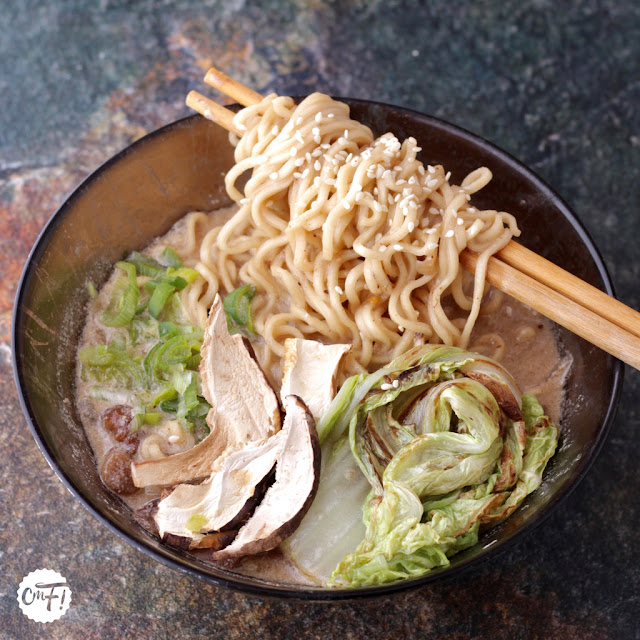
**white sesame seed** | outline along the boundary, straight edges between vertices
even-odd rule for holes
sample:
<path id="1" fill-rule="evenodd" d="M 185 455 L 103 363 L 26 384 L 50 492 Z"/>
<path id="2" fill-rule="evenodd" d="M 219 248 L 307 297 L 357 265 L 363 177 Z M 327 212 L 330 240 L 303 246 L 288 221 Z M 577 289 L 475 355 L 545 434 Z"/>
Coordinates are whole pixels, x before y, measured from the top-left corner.
<path id="1" fill-rule="evenodd" d="M 340 286 L 336 285 L 334 288 L 336 292 L 340 295 L 343 295 L 344 291 L 343 290 Z"/>
<path id="2" fill-rule="evenodd" d="M 420 165 L 418 168 L 418 171 L 420 175 L 424 175 L 425 173 L 425 171 L 424 166 Z"/>
<path id="3" fill-rule="evenodd" d="M 416 184 L 416 180 L 415 176 L 411 176 L 408 181 L 408 184 Z"/>
<path id="4" fill-rule="evenodd" d="M 435 215 L 439 214 L 439 209 L 435 207 L 430 207 L 429 212 L 430 213 Z"/>
<path id="5" fill-rule="evenodd" d="M 401 195 L 402 194 L 397 193 L 394 198 L 393 201 L 397 203 L 398 202 L 400 201 Z"/>
<path id="6" fill-rule="evenodd" d="M 346 144 L 347 140 L 343 137 L 339 137 L 337 143 L 338 141 L 338 144 L 342 145 Z"/>
<path id="7" fill-rule="evenodd" d="M 408 230 L 409 232 L 413 232 L 415 228 L 415 224 L 413 222 L 409 222 L 408 225 Z"/>
<path id="8" fill-rule="evenodd" d="M 278 172 L 272 172 L 269 176 L 270 179 L 273 180 L 277 180 L 278 178 Z"/>
<path id="9" fill-rule="evenodd" d="M 322 166 L 320 161 L 318 160 L 316 160 L 314 164 L 314 168 L 316 171 L 320 171 Z"/>
<path id="10" fill-rule="evenodd" d="M 395 244 L 393 247 L 395 251 L 402 251 L 402 245 L 400 244 Z"/>
<path id="11" fill-rule="evenodd" d="M 401 325 L 398 325 L 398 329 L 400 332 L 404 332 L 405 328 Z"/>
<path id="12" fill-rule="evenodd" d="M 304 162 L 304 158 L 298 158 L 294 163 L 294 164 L 296 167 L 300 167 Z"/>
<path id="13" fill-rule="evenodd" d="M 243 205 L 248 203 L 248 198 L 242 198 L 239 202 L 239 204 Z"/>
<path id="14" fill-rule="evenodd" d="M 407 181 L 404 179 L 400 179 L 396 181 L 397 186 L 398 185 L 401 185 L 406 184 Z"/>
<path id="15" fill-rule="evenodd" d="M 460 226 L 464 225 L 464 220 L 461 218 L 457 218 L 457 220 L 456 222 L 458 226 Z"/>
<path id="16" fill-rule="evenodd" d="M 392 384 L 393 388 L 398 388 L 399 386 L 399 380 L 395 379 Z"/>
<path id="17" fill-rule="evenodd" d="M 382 244 L 379 248 L 379 249 L 381 252 L 385 252 L 387 250 L 387 246 L 383 245 Z"/>
<path id="18" fill-rule="evenodd" d="M 454 231 L 452 230 L 448 230 L 444 235 L 445 238 L 449 238 L 454 236 Z"/>
<path id="19" fill-rule="evenodd" d="M 320 122 L 322 119 L 322 114 L 323 113 L 319 112 L 315 115 L 314 119 L 316 122 Z M 330 114 L 328 117 L 332 117 Z"/>
<path id="20" fill-rule="evenodd" d="M 324 143 L 321 145 L 321 149 L 325 150 L 329 149 L 331 145 L 328 143 Z"/>
<path id="21" fill-rule="evenodd" d="M 435 178 L 427 182 L 426 186 L 431 189 L 435 187 L 438 183 L 439 182 L 438 179 Z"/>
<path id="22" fill-rule="evenodd" d="M 387 197 L 388 201 L 389 204 L 393 204 L 394 200 L 392 194 L 389 193 Z"/>
<path id="23" fill-rule="evenodd" d="M 380 385 L 380 389 L 384 391 L 386 391 L 392 389 L 392 385 L 388 383 L 384 383 Z"/>
<path id="24" fill-rule="evenodd" d="M 246 131 L 247 129 L 246 125 L 242 123 L 237 123 L 236 126 L 238 130 L 242 131 Z"/>
<path id="25" fill-rule="evenodd" d="M 344 134 L 344 138 L 347 139 L 349 138 L 349 130 L 345 129 Z"/>
<path id="26" fill-rule="evenodd" d="M 302 178 L 306 178 L 309 173 L 309 168 L 305 168 L 301 175 Z"/>
<path id="27" fill-rule="evenodd" d="M 293 178 L 296 179 L 300 179 L 302 178 L 302 174 L 298 172 L 294 172 L 293 174 Z"/>
<path id="28" fill-rule="evenodd" d="M 427 244 L 427 249 L 430 250 L 434 250 L 438 248 L 438 244 L 436 243 L 431 243 Z"/>
<path id="29" fill-rule="evenodd" d="M 298 151 L 295 147 L 291 147 L 289 152 L 291 157 L 295 157 L 297 155 Z"/>
<path id="30" fill-rule="evenodd" d="M 434 174 L 436 171 L 436 169 L 432 166 L 430 165 L 429 164 L 427 169 L 430 174 Z"/>
<path id="31" fill-rule="evenodd" d="M 333 113 L 329 113 L 327 116 L 327 118 L 334 118 L 335 116 L 335 114 Z"/>
<path id="32" fill-rule="evenodd" d="M 315 135 L 313 139 L 315 144 L 318 144 L 318 146 L 321 142 L 321 136 L 319 135 Z"/>
<path id="33" fill-rule="evenodd" d="M 449 170 L 445 176 L 445 180 L 448 181 L 449 181 L 451 176 L 451 172 Z"/>
<path id="34" fill-rule="evenodd" d="M 180 436 L 175 434 L 168 437 L 168 441 L 170 444 L 174 444 L 175 443 L 179 440 Z"/>
<path id="35" fill-rule="evenodd" d="M 313 127 L 311 131 L 313 136 L 319 135 L 320 131 L 318 127 Z"/>
<path id="36" fill-rule="evenodd" d="M 357 192 L 355 196 L 355 200 L 356 202 L 360 202 L 364 196 L 364 193 L 360 191 L 358 192 Z"/>
<path id="37" fill-rule="evenodd" d="M 373 190 L 373 194 L 377 196 L 379 192 L 378 187 L 374 187 Z"/>
<path id="38" fill-rule="evenodd" d="M 377 201 L 374 201 L 372 205 L 376 212 L 378 213 L 382 212 L 383 209 L 381 203 Z"/>

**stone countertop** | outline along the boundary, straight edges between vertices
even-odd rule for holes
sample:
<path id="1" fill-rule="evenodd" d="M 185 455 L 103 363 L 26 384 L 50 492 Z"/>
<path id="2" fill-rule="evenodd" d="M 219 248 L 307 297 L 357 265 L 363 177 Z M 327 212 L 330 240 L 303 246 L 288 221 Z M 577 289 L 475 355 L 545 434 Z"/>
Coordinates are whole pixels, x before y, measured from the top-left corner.
<path id="1" fill-rule="evenodd" d="M 21 411 L 12 377 L 10 346 L 11 309 L 20 272 L 39 231 L 72 188 L 100 163 L 144 133 L 187 114 L 184 97 L 212 63 L 257 90 L 299 95 L 314 90 L 399 104 L 449 120 L 505 148 L 544 178 L 577 212 L 600 248 L 622 302 L 640 309 L 640 4 L 631 0 L 582 0 L 567 4 L 543 0 L 488 0 L 477 2 L 386 0 L 322 1 L 155 1 L 4 0 L 0 9 L 0 259 L 0 381 L 6 392 L 0 417 L 0 471 L 4 479 L 0 494 L 0 638 L 27 638 L 317 638 L 640 638 L 640 474 L 636 471 L 640 452 L 640 374 L 628 368 L 619 413 L 603 450 L 583 482 L 547 521 L 509 551 L 454 579 L 381 600 L 333 605 L 263 600 L 207 585 L 171 570 L 127 546 L 99 524 L 68 493 L 37 450 Z M 68 579 L 74 596 L 65 617 L 46 626 L 26 619 L 17 607 L 16 590 L 23 576 L 38 568 L 56 569 Z"/>

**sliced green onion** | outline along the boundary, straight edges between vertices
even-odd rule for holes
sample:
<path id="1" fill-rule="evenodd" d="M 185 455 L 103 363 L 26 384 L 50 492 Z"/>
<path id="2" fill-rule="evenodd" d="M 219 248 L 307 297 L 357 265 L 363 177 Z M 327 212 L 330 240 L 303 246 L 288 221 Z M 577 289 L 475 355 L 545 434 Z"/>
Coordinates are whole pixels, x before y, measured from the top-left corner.
<path id="1" fill-rule="evenodd" d="M 170 297 L 175 291 L 174 286 L 168 282 L 164 281 L 158 284 L 155 289 L 148 304 L 148 311 L 153 317 L 157 319 L 161 313 Z"/>
<path id="2" fill-rule="evenodd" d="M 256 287 L 253 285 L 245 285 L 230 292 L 225 298 L 223 304 L 223 308 L 226 314 L 228 327 L 231 334 L 237 333 L 241 333 L 248 336 L 255 336 L 255 332 L 251 315 L 250 303 L 256 293 Z"/>
<path id="3" fill-rule="evenodd" d="M 164 250 L 162 254 L 162 258 L 165 264 L 171 267 L 178 268 L 183 266 L 182 262 L 175 250 L 171 247 L 167 246 Z"/>
<path id="4" fill-rule="evenodd" d="M 106 310 L 102 316 L 102 320 L 103 324 L 113 327 L 123 327 L 129 324 L 135 313 L 139 297 L 139 291 L 136 274 L 136 269 L 134 265 L 126 262 L 118 262 L 115 266 L 126 272 L 128 279 L 128 285 L 125 291 L 115 299 L 111 301 L 110 309 Z"/>

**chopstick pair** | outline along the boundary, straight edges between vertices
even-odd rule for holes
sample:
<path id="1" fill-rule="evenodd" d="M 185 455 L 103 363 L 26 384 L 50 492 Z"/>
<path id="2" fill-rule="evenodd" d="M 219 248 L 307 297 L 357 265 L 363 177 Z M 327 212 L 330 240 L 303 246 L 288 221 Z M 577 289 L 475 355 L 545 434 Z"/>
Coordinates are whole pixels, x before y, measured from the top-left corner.
<path id="1" fill-rule="evenodd" d="M 636 311 L 521 245 L 511 240 L 507 246 L 489 259 L 486 278 L 489 283 L 631 366 L 640 370 L 640 314 Z M 236 81 L 217 69 L 211 68 L 205 76 L 205 82 L 244 106 L 256 105 L 263 97 L 258 93 Z M 196 91 L 191 91 L 186 98 L 186 104 L 200 114 L 239 136 L 243 134 L 233 123 L 234 113 Z M 460 255 L 461 266 L 474 273 L 479 256 L 466 248 Z"/>

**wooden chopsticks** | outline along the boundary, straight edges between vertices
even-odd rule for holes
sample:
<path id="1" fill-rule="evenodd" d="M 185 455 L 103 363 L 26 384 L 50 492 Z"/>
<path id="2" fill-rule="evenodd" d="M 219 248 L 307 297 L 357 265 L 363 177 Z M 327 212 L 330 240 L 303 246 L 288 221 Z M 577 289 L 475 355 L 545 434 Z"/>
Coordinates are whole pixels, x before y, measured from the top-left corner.
<path id="1" fill-rule="evenodd" d="M 510 241 L 506 247 L 489 259 L 487 269 L 487 281 L 496 287 L 626 363 L 640 370 L 640 314 L 617 300 L 514 241 Z M 257 104 L 264 97 L 212 67 L 205 76 L 205 82 L 245 106 Z M 243 134 L 233 123 L 234 113 L 195 91 L 191 91 L 186 98 L 187 105 L 205 117 L 238 135 Z M 462 266 L 469 271 L 475 272 L 478 255 L 465 249 L 460 256 Z"/>

